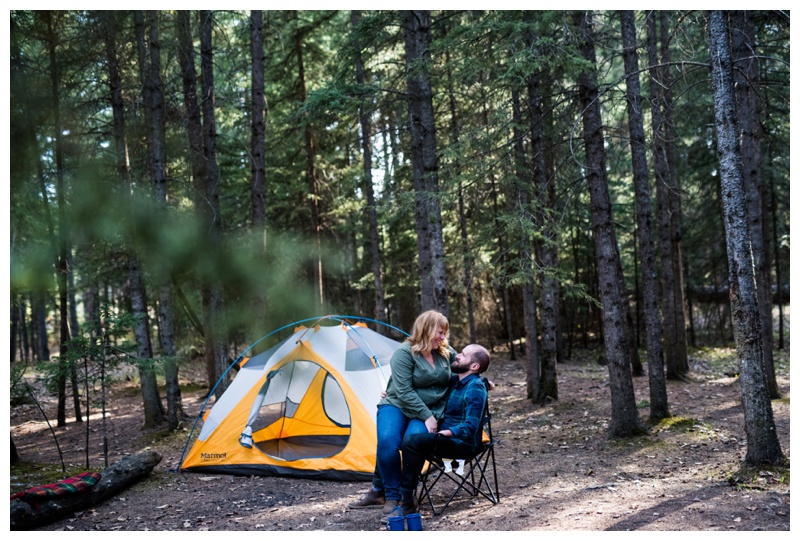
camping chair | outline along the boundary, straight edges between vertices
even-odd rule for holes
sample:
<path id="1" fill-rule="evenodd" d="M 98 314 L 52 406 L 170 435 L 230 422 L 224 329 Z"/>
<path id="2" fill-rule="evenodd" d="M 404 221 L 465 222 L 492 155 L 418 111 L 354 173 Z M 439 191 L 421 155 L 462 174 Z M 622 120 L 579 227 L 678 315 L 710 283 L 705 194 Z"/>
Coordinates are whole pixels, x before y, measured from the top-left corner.
<path id="1" fill-rule="evenodd" d="M 447 457 L 433 456 L 428 459 L 428 468 L 420 475 L 418 502 L 421 509 L 425 502 L 429 505 L 434 516 L 439 516 L 462 491 L 471 497 L 482 496 L 494 504 L 499 503 L 499 493 L 494 450 L 496 441 L 493 437 L 491 426 L 491 415 L 487 398 L 483 418 L 480 426 L 483 433 L 482 445 L 477 454 L 465 457 Z M 441 494 L 447 500 L 437 505 L 436 501 Z M 434 495 L 433 490 L 438 484 L 439 488 Z M 456 468 L 456 460 L 463 463 Z"/>

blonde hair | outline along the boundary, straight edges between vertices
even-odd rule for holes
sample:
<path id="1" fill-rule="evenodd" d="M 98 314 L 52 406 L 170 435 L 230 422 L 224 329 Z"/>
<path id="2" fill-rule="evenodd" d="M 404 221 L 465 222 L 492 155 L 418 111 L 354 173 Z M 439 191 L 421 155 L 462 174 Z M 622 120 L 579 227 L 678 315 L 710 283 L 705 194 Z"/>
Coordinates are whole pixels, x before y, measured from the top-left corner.
<path id="1" fill-rule="evenodd" d="M 441 326 L 445 331 L 445 339 L 439 343 L 438 351 L 441 356 L 449 358 L 449 323 L 446 317 L 436 310 L 429 310 L 419 315 L 415 321 L 413 326 L 411 335 L 407 340 L 411 346 L 411 352 L 414 354 L 419 354 L 425 351 L 431 351 L 431 346 L 434 336 Z"/>

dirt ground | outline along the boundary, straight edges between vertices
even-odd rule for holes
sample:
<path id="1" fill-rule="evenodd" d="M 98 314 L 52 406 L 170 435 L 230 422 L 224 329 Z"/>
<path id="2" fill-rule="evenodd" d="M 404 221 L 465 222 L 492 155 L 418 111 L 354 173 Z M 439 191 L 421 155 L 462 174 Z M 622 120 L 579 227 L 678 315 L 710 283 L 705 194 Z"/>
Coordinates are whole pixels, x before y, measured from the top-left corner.
<path id="1" fill-rule="evenodd" d="M 596 364 L 597 350 L 559 365 L 559 401 L 542 407 L 525 400 L 524 365 L 498 353 L 488 375 L 497 385 L 491 396 L 500 496 L 499 504 L 468 498 L 457 500 L 439 518 L 422 509 L 425 531 L 624 531 L 790 531 L 790 494 L 789 469 L 739 470 L 747 448 L 733 350 L 693 352 L 691 382 L 668 382 L 668 392 L 673 421 L 653 427 L 648 436 L 618 441 L 607 438 L 610 398 L 607 368 Z M 368 490 L 370 483 L 315 481 L 285 478 L 174 473 L 190 428 L 174 436 L 143 432 L 140 399 L 131 383 L 115 388 L 108 424 L 111 437 L 110 462 L 148 447 L 157 450 L 164 457 L 148 478 L 102 504 L 55 523 L 41 526 L 40 531 L 195 531 L 206 530 L 261 531 L 381 531 L 380 510 L 352 510 L 346 505 Z M 11 433 L 23 461 L 59 464 L 52 435 L 35 406 L 25 405 L 10 408 Z M 772 402 L 778 437 L 786 457 L 790 458 L 789 351 L 777 356 L 777 377 L 784 398 Z M 86 432 L 81 424 L 71 423 L 65 428 L 54 428 L 67 463 L 80 467 Z M 647 421 L 649 392 L 646 376 L 633 379 L 642 418 Z M 100 421 L 91 420 L 92 464 L 102 466 Z M 194 417 L 202 404 L 201 392 L 183 394 L 188 413 Z M 27 487 L 31 477 L 11 469 L 11 494 Z M 54 404 L 44 403 L 50 416 Z"/>

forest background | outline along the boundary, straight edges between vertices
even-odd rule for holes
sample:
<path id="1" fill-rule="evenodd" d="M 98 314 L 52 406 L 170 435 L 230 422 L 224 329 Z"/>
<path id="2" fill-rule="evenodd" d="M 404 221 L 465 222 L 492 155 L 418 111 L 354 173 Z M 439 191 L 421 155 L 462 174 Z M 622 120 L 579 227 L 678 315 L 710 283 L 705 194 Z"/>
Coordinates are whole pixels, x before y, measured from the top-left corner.
<path id="1" fill-rule="evenodd" d="M 477 341 L 524 363 L 527 399 L 539 404 L 558 400 L 557 365 L 577 351 L 596 347 L 598 361 L 608 365 L 612 392 L 612 436 L 639 431 L 638 408 L 630 408 L 630 376 L 650 371 L 650 418 L 669 416 L 664 381 L 689 378 L 692 350 L 736 344 L 742 374 L 756 366 L 752 381 L 772 399 L 779 398 L 771 352 L 788 347 L 789 257 L 789 16 L 781 11 L 720 12 L 721 28 L 708 12 L 425 11 L 10 11 L 10 229 L 11 399 L 25 400 L 33 378 L 58 397 L 56 420 L 59 427 L 101 404 L 104 376 L 122 362 L 136 368 L 145 427 L 178 427 L 187 420 L 181 399 L 180 366 L 203 363 L 207 384 L 217 396 L 227 387 L 227 369 L 243 349 L 268 332 L 294 321 L 331 313 L 367 316 L 408 331 L 419 311 L 435 307 L 449 317 L 455 347 Z M 723 36 L 731 63 L 714 68 L 714 35 Z M 735 145 L 722 138 L 726 102 L 734 113 Z M 743 350 L 746 332 L 756 333 L 757 352 Z M 750 263 L 737 268 L 743 245 L 745 241 Z M 771 417 L 768 400 L 752 407 Z M 742 273 L 754 286 L 740 295 Z M 767 463 L 783 456 L 769 444 Z M 731 185 L 742 193 L 732 204 Z"/>

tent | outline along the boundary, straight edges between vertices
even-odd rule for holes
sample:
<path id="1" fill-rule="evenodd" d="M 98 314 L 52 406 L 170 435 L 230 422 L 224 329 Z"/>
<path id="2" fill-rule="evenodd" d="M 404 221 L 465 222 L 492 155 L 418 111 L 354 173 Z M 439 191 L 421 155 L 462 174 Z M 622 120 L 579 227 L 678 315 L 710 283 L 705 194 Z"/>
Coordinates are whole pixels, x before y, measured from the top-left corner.
<path id="1" fill-rule="evenodd" d="M 351 323 L 352 316 L 326 316 L 312 325 L 296 327 L 292 335 L 265 351 L 248 359 L 241 357 L 239 372 L 224 393 L 206 414 L 204 407 L 199 416 L 203 424 L 196 440 L 181 462 L 179 469 L 185 471 L 242 475 L 270 475 L 353 481 L 370 480 L 375 466 L 376 432 L 376 407 L 390 375 L 390 358 L 400 343 L 369 329 L 362 321 Z M 239 439 L 248 424 L 252 433 L 252 444 L 249 448 Z"/>

